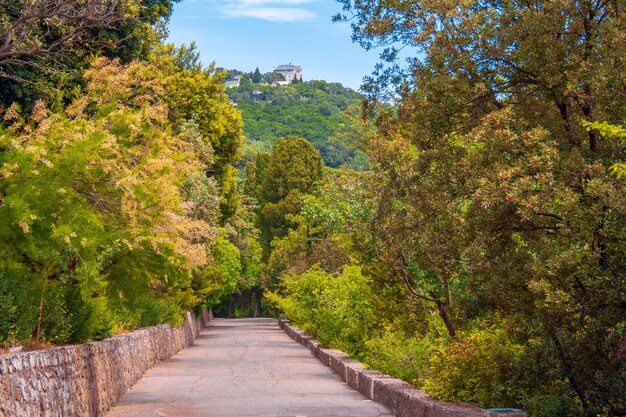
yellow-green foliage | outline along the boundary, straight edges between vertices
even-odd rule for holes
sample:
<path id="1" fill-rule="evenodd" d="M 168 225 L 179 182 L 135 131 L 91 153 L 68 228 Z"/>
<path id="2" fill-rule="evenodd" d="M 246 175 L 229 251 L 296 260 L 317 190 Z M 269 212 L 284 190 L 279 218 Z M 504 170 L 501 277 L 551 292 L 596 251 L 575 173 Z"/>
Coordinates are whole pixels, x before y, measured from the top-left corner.
<path id="1" fill-rule="evenodd" d="M 265 296 L 277 305 L 292 320 L 306 331 L 314 335 L 322 342 L 337 348 L 356 353 L 361 349 L 364 341 L 363 335 L 373 324 L 373 316 L 374 312 L 370 306 L 369 297 L 369 280 L 363 275 L 358 267 L 351 266 L 345 268 L 342 274 L 337 275 L 329 274 L 316 267 L 302 275 L 286 277 L 283 281 L 285 296 L 281 296 L 277 293 L 269 293 Z"/>
<path id="2" fill-rule="evenodd" d="M 227 218 L 235 213 L 239 203 L 235 177 L 236 171 L 231 165 L 239 158 L 243 141 L 241 116 L 226 95 L 220 76 L 213 76 L 214 66 L 204 69 L 193 64 L 199 57 L 193 44 L 189 47 L 174 48 L 172 45 L 160 46 L 152 58 L 152 63 L 163 75 L 167 80 L 164 89 L 163 101 L 169 106 L 170 118 L 175 124 L 193 120 L 197 131 L 202 137 L 203 142 L 215 151 L 210 161 L 202 160 L 220 185 L 221 209 L 223 218 Z"/>
<path id="3" fill-rule="evenodd" d="M 457 339 L 448 338 L 445 327 L 436 314 L 429 314 L 425 319 L 427 323 L 422 332 L 417 334 L 402 329 L 408 327 L 406 321 L 413 322 L 415 317 L 391 316 L 388 311 L 378 309 L 379 304 L 392 306 L 393 300 L 381 300 L 371 280 L 357 266 L 346 266 L 341 274 L 329 274 L 316 267 L 300 275 L 291 275 L 283 278 L 281 292 L 267 292 L 266 297 L 295 324 L 325 344 L 347 352 L 373 368 L 410 382 L 424 389 L 441 400 L 476 404 L 484 407 L 512 405 L 524 391 L 512 376 L 521 363 L 525 347 L 515 342 L 508 331 L 497 325 L 489 326 L 480 322 L 459 334 Z"/>
<path id="4" fill-rule="evenodd" d="M 6 316 L 0 318 L 0 343 L 32 337 L 55 342 L 76 341 L 108 336 L 117 329 L 164 322 L 181 323 L 182 311 L 205 301 L 208 294 L 205 274 L 200 273 L 212 260 L 213 243 L 218 230 L 219 184 L 205 177 L 204 169 L 220 154 L 212 148 L 212 141 L 234 137 L 240 130 L 240 123 L 216 79 L 201 71 L 174 71 L 171 62 L 153 66 L 137 62 L 126 65 L 106 59 L 97 59 L 85 76 L 86 91 L 62 113 L 52 113 L 39 101 L 28 120 L 19 119 L 16 108 L 10 108 L 3 117 L 9 128 L 0 131 L 1 155 L 0 255 L 5 260 L 0 271 L 0 296 Z M 181 72 L 195 77 L 213 88 L 214 116 L 207 115 L 201 125 L 185 123 L 170 111 L 173 98 L 169 90 Z M 219 269 L 227 267 L 229 263 L 216 256 Z M 210 139 L 202 132 L 208 132 L 213 129 Z"/>
<path id="5" fill-rule="evenodd" d="M 439 345 L 431 346 L 428 353 L 429 359 L 429 368 L 422 387 L 431 394 L 445 401 L 470 403 L 485 407 L 494 406 L 492 404 L 515 405 L 515 394 L 520 391 L 513 376 L 521 358 L 524 352 L 524 346 L 513 341 L 509 333 L 504 329 L 496 327 L 479 328 L 462 333 L 457 340 L 450 340 Z"/>
<path id="6" fill-rule="evenodd" d="M 421 336 L 408 336 L 394 326 L 390 324 L 380 335 L 374 336 L 365 342 L 366 350 L 364 361 L 372 368 L 396 377 L 411 383 L 418 387 L 423 385 L 423 378 L 428 373 L 429 349 L 433 343 L 433 339 Z"/>

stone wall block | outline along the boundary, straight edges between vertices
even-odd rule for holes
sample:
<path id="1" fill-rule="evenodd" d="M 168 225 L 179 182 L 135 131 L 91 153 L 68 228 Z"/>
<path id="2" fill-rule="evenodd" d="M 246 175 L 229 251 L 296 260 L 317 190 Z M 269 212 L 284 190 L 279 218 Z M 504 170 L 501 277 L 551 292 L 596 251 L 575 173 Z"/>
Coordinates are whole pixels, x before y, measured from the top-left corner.
<path id="1" fill-rule="evenodd" d="M 320 347 L 320 348 L 318 351 L 318 355 L 317 357 L 324 365 L 329 366 L 329 360 L 330 362 L 328 349 L 326 349 L 322 347 Z"/>
<path id="2" fill-rule="evenodd" d="M 412 389 L 400 389 L 401 397 L 397 410 L 394 410 L 397 417 L 429 416 L 430 417 L 434 415 L 436 407 L 436 401 L 422 391 L 414 388 Z"/>
<path id="3" fill-rule="evenodd" d="M 298 341 L 298 337 L 301 331 L 299 328 L 295 327 L 292 326 L 293 331 L 293 338 L 296 342 L 300 343 Z"/>
<path id="4" fill-rule="evenodd" d="M 344 361 L 349 359 L 349 355 L 341 351 L 335 350 L 327 350 L 328 354 L 328 366 L 330 367 L 345 381 L 346 370 Z"/>
<path id="5" fill-rule="evenodd" d="M 309 342 L 312 340 L 314 340 L 313 337 L 307 335 L 303 333 L 301 337 L 300 336 L 301 341 L 299 343 L 306 347 L 308 347 Z"/>
<path id="6" fill-rule="evenodd" d="M 363 370 L 358 373 L 358 391 L 370 399 L 374 401 L 374 387 L 375 381 L 383 379 L 391 379 L 392 377 L 377 371 L 367 370 Z"/>
<path id="7" fill-rule="evenodd" d="M 311 339 L 307 341 L 307 345 L 306 346 L 314 357 L 318 358 L 319 352 L 319 350 L 322 345 L 320 342 L 312 338 Z"/>
<path id="8" fill-rule="evenodd" d="M 205 327 L 209 326 L 211 319 L 212 321 L 211 315 L 209 311 L 206 307 L 203 307 L 201 313 L 201 324 L 200 322 L 201 327 Z"/>
<path id="9" fill-rule="evenodd" d="M 403 403 L 407 399 L 406 390 L 415 390 L 414 386 L 404 381 L 393 378 L 386 378 L 382 379 L 372 379 L 372 394 L 373 400 L 386 406 L 392 410 L 395 414 L 400 409 Z"/>
<path id="10" fill-rule="evenodd" d="M 487 409 L 486 412 L 485 417 L 526 417 L 526 413 L 522 410 L 516 409 Z"/>
<path id="11" fill-rule="evenodd" d="M 184 326 L 176 330 L 166 325 L 146 328 L 98 342 L 91 342 L 83 345 L 67 346 L 45 350 L 4 355 L 0 355 L 0 417 L 92 417 L 101 416 L 135 383 L 140 379 L 144 372 L 160 360 L 166 359 L 193 342 L 199 331 L 199 324 L 193 315 L 188 315 Z"/>
<path id="12" fill-rule="evenodd" d="M 359 390 L 359 384 L 358 386 L 359 378 L 359 373 L 366 370 L 365 366 L 361 363 L 355 360 L 350 359 L 344 361 L 345 369 L 346 381 L 350 387 L 356 390 Z"/>
<path id="13" fill-rule="evenodd" d="M 287 325 L 286 327 L 288 336 L 293 339 L 295 340 L 296 336 L 295 335 L 295 329 L 293 326 Z"/>

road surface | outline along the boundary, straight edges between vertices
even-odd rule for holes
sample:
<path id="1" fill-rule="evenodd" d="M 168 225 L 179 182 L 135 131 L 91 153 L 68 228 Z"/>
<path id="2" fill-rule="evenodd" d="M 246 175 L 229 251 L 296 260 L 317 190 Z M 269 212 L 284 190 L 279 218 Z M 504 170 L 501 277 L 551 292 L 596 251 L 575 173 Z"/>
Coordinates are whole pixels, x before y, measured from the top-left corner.
<path id="1" fill-rule="evenodd" d="M 107 413 L 106 417 L 312 417 L 393 417 L 391 411 L 381 405 L 371 401 L 346 385 L 335 373 L 312 356 L 308 349 L 293 341 L 270 319 L 241 319 L 237 320 L 215 320 L 209 327 L 202 330 L 194 345 L 147 371 L 141 380 L 125 394 L 118 404 Z"/>

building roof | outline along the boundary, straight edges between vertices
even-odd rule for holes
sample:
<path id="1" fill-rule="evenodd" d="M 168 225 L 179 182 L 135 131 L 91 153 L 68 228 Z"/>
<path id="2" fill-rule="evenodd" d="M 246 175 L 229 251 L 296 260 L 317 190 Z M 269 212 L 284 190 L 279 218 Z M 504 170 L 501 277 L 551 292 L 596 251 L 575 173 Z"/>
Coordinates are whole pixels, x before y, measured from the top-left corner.
<path id="1" fill-rule="evenodd" d="M 275 67 L 274 71 L 293 71 L 295 70 L 295 66 L 291 65 L 277 65 L 279 66 Z"/>

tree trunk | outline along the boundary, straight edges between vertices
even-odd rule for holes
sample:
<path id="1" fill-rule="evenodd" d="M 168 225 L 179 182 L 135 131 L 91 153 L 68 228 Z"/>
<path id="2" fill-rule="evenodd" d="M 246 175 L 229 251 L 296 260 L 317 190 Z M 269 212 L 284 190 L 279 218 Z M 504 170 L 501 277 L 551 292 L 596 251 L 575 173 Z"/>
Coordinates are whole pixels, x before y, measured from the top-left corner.
<path id="1" fill-rule="evenodd" d="M 448 332 L 451 338 L 456 338 L 456 333 L 452 322 L 447 312 L 448 308 L 448 304 L 438 299 L 436 302 L 438 309 L 439 314 L 443 320 L 446 326 Z"/>
<path id="2" fill-rule="evenodd" d="M 42 329 L 42 325 L 44 305 L 45 296 L 48 282 L 48 275 L 47 270 L 44 276 L 44 281 L 39 302 L 38 311 L 38 317 L 36 327 L 34 332 L 34 336 L 35 340 L 39 340 L 41 335 Z"/>
<path id="3" fill-rule="evenodd" d="M 256 318 L 260 316 L 260 311 L 261 299 L 263 294 L 263 290 L 258 287 L 254 289 L 255 299 L 253 317 Z"/>
<path id="4" fill-rule="evenodd" d="M 233 318 L 234 316 L 234 310 L 235 298 L 235 294 L 230 294 L 229 298 L 228 311 L 228 318 Z"/>
<path id="5" fill-rule="evenodd" d="M 246 316 L 248 317 L 252 317 L 253 315 L 252 308 L 252 304 L 253 290 L 249 289 L 245 291 Z"/>
<path id="6" fill-rule="evenodd" d="M 557 353 L 564 372 L 567 378 L 569 384 L 575 392 L 581 403 L 583 410 L 587 410 L 589 408 L 586 396 L 578 383 L 577 378 L 573 371 L 573 365 L 569 356 L 565 351 L 559 339 L 554 330 L 550 329 L 548 333 L 552 340 L 556 348 Z"/>
<path id="7" fill-rule="evenodd" d="M 593 122 L 592 109 L 592 105 L 591 101 L 592 99 L 591 88 L 589 85 L 585 85 L 584 88 L 585 95 L 581 104 L 581 108 L 586 120 L 589 122 Z M 594 152 L 597 147 L 597 137 L 595 132 L 593 129 L 589 129 L 588 135 L 589 139 L 589 147 L 590 151 Z"/>
<path id="8" fill-rule="evenodd" d="M 567 103 L 567 97 L 563 97 L 562 99 L 555 101 L 564 124 L 564 128 L 568 143 L 572 146 L 579 146 L 577 136 L 571 124 L 569 113 L 569 107 Z"/>

